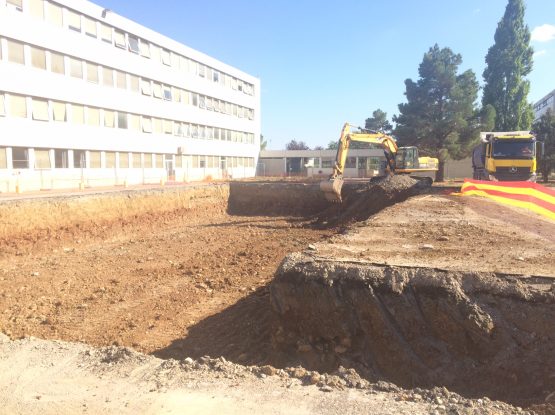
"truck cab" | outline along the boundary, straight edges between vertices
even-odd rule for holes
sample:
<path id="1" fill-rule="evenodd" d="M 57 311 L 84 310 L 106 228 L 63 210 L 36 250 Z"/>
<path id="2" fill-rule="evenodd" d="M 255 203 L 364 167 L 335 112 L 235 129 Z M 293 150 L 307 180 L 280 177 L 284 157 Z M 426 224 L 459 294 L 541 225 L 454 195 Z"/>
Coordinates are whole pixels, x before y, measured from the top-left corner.
<path id="1" fill-rule="evenodd" d="M 537 160 L 541 156 L 543 143 L 536 141 L 535 136 L 528 131 L 517 131 L 513 132 L 487 132 L 481 133 L 481 138 L 482 142 L 480 151 L 483 152 L 485 174 L 487 179 L 495 181 L 536 181 L 537 173 Z"/>

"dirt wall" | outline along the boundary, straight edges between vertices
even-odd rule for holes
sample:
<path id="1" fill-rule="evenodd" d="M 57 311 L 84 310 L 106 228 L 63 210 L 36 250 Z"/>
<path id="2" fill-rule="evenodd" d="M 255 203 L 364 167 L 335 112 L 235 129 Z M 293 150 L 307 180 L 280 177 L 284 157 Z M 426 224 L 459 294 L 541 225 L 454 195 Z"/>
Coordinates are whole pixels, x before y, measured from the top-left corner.
<path id="1" fill-rule="evenodd" d="M 265 182 L 267 183 L 253 182 L 232 182 L 230 185 L 230 192 L 228 212 L 231 214 L 252 215 L 256 214 L 273 215 L 293 215 L 302 216 L 311 215 L 326 209 L 330 204 L 324 197 L 319 187 L 319 183 Z"/>
<path id="2" fill-rule="evenodd" d="M 280 324 L 275 330 L 274 341 L 278 348 L 297 354 L 304 364 L 313 369 L 330 370 L 340 365 L 354 367 L 370 379 L 384 379 L 406 387 L 442 385 L 468 396 L 487 396 L 520 404 L 540 402 L 555 389 L 555 288 L 549 283 L 530 284 L 519 278 L 491 273 L 467 272 L 450 272 L 436 269 L 377 266 L 315 259 L 304 254 L 292 254 L 286 258 L 278 270 L 270 290 L 273 307 L 279 316 Z"/>
<path id="3" fill-rule="evenodd" d="M 30 239 L 53 236 L 60 230 L 75 227 L 85 230 L 92 227 L 107 226 L 114 222 L 131 220 L 154 213 L 159 214 L 204 209 L 225 209 L 229 195 L 229 188 L 227 184 L 198 186 L 168 187 L 162 189 L 134 190 L 84 195 L 49 197 L 5 201 L 0 204 L 0 242 L 9 244 L 10 240 L 21 238 Z"/>

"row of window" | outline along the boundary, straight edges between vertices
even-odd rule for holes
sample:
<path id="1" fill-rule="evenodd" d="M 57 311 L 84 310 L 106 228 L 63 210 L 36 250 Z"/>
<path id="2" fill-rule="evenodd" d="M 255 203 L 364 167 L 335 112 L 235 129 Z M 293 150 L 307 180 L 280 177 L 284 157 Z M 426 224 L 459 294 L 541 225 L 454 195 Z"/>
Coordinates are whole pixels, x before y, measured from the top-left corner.
<path id="1" fill-rule="evenodd" d="M 552 94 L 551 96 L 544 100 L 538 103 L 534 108 L 535 111 L 538 111 L 545 107 L 549 105 L 552 105 L 555 99 L 555 98 Z"/>
<path id="2" fill-rule="evenodd" d="M 165 168 L 169 170 L 187 168 L 207 168 L 228 169 L 246 167 L 244 168 L 254 167 L 254 158 L 250 157 L 192 155 L 151 154 L 152 153 L 121 152 L 57 149 L 33 149 L 31 158 L 30 149 L 22 147 L 10 147 L 12 157 L 8 158 L 8 149 L 0 147 L 0 169 L 27 169 L 31 168 L 35 169 L 70 168 L 103 168 L 110 169 L 117 168 L 121 169 L 136 168 Z"/>
<path id="3" fill-rule="evenodd" d="M 131 74 L 125 73 L 109 67 L 63 55 L 37 47 L 24 44 L 14 40 L 6 39 L 6 45 L 7 51 L 3 53 L 0 44 L 0 60 L 4 54 L 9 62 L 29 65 L 33 67 L 76 78 L 83 79 L 89 82 L 109 87 L 115 87 L 128 90 L 158 99 L 191 105 L 205 110 L 217 112 L 235 117 L 242 118 L 254 119 L 254 110 L 232 103 L 196 93 Z M 28 47 L 28 53 L 24 52 Z"/>
<path id="4" fill-rule="evenodd" d="M 152 60 L 185 73 L 193 74 L 217 84 L 242 92 L 248 95 L 254 95 L 254 86 L 244 81 L 154 44 L 132 34 L 126 33 L 109 25 L 47 0 L 26 0 L 26 5 L 24 9 L 23 0 L 6 0 L 7 5 L 58 26 L 67 28 L 107 43 L 119 48 Z"/>
<path id="5" fill-rule="evenodd" d="M 86 125 L 94 127 L 101 127 L 127 129 L 137 132 L 151 134 L 166 134 L 181 137 L 197 139 L 229 141 L 247 144 L 254 144 L 254 134 L 222 128 L 195 124 L 159 118 L 102 108 L 93 107 L 76 104 L 6 93 L 0 91 L 0 116 L 6 116 L 22 118 L 30 118 L 37 121 L 69 122 L 78 125 Z"/>

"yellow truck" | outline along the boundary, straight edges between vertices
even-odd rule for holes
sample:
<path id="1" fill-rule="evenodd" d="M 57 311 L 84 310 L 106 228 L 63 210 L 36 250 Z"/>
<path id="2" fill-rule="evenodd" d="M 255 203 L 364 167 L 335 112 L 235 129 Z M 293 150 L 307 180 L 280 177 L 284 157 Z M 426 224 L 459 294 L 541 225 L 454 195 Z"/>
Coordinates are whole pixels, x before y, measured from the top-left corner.
<path id="1" fill-rule="evenodd" d="M 510 132 L 480 132 L 481 144 L 474 148 L 472 156 L 473 174 L 473 179 L 499 181 L 536 181 L 538 166 L 538 160 L 543 152 L 543 143 L 536 140 L 535 136 L 530 131 L 514 131 Z"/>

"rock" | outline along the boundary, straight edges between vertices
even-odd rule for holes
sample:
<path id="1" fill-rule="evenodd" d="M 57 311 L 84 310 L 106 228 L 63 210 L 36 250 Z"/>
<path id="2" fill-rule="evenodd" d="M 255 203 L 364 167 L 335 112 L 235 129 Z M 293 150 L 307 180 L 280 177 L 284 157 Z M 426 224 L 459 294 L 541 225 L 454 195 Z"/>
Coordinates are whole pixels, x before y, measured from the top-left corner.
<path id="1" fill-rule="evenodd" d="M 426 250 L 433 250 L 434 248 L 435 247 L 431 244 L 423 244 L 421 247 L 421 249 Z"/>
<path id="2" fill-rule="evenodd" d="M 317 251 L 317 247 L 314 245 L 313 244 L 309 244 L 308 247 L 308 249 L 313 251 Z"/>
<path id="3" fill-rule="evenodd" d="M 328 385 L 325 385 L 321 387 L 320 390 L 324 392 L 332 392 L 333 390 L 333 388 Z"/>
<path id="4" fill-rule="evenodd" d="M 41 274 L 38 272 L 32 272 L 31 275 L 35 277 L 37 277 Z"/>
<path id="5" fill-rule="evenodd" d="M 273 367 L 268 365 L 265 366 L 261 367 L 260 370 L 261 373 L 268 376 L 272 376 L 276 374 L 278 370 Z"/>
<path id="6" fill-rule="evenodd" d="M 521 256 L 520 256 L 516 258 L 518 259 L 516 260 L 521 261 L 525 261 L 525 259 Z"/>
<path id="7" fill-rule="evenodd" d="M 449 237 L 448 237 L 444 235 L 440 236 L 436 239 L 439 241 L 449 241 Z"/>
<path id="8" fill-rule="evenodd" d="M 184 362 L 189 365 L 191 365 L 195 362 L 194 361 L 192 358 L 188 357 L 184 359 Z"/>
<path id="9" fill-rule="evenodd" d="M 344 353 L 348 350 L 347 347 L 346 347 L 342 345 L 338 345 L 337 347 L 336 345 L 334 349 L 336 353 L 340 354 Z"/>
<path id="10" fill-rule="evenodd" d="M 316 373 L 311 376 L 310 375 L 309 383 L 312 385 L 314 385 L 320 382 L 321 378 L 322 377 L 318 374 Z"/>
<path id="11" fill-rule="evenodd" d="M 297 351 L 300 352 L 309 352 L 313 350 L 312 346 L 308 344 L 301 344 L 297 346 Z"/>

